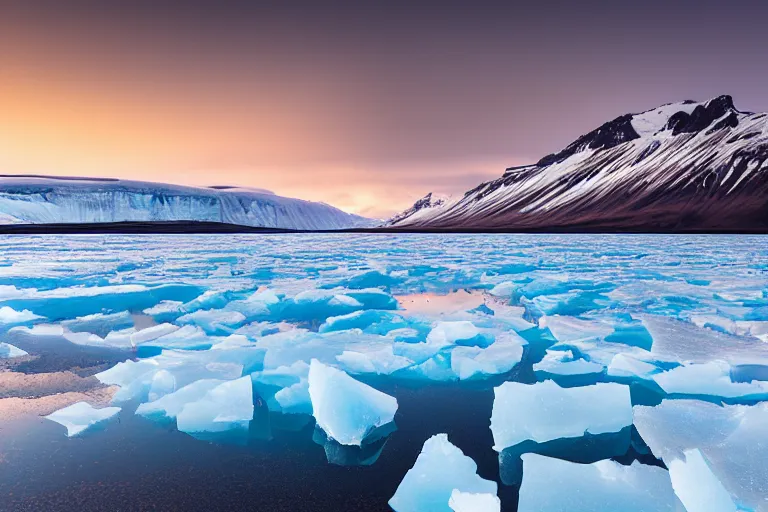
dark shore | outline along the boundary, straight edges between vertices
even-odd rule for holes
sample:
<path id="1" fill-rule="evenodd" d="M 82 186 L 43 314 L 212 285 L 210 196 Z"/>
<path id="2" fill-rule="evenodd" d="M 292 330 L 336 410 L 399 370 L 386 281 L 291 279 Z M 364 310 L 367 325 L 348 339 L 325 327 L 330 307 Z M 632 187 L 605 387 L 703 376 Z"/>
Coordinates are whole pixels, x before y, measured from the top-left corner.
<path id="1" fill-rule="evenodd" d="M 743 228 L 739 226 L 710 228 L 697 226 L 670 226 L 640 225 L 626 226 L 573 224 L 568 225 L 533 227 L 487 228 L 459 227 L 449 229 L 405 227 L 356 228 L 340 230 L 324 230 L 308 231 L 259 227 L 213 222 L 181 221 L 166 221 L 152 222 L 129 221 L 125 222 L 91 223 L 21 224 L 0 225 L 0 235 L 23 234 L 215 234 L 222 233 L 245 234 L 324 233 L 368 233 L 389 234 L 412 233 L 463 233 L 490 234 L 513 233 L 596 234 L 768 234 L 768 226 Z"/>

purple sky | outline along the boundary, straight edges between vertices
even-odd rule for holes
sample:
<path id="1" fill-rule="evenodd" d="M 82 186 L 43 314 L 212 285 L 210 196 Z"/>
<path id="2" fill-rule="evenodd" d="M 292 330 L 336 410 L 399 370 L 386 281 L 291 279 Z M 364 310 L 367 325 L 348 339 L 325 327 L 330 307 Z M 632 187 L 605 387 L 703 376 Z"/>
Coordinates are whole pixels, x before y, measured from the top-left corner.
<path id="1" fill-rule="evenodd" d="M 97 175 L 206 185 L 227 183 L 269 188 L 280 194 L 324 201 L 363 214 L 383 217 L 403 208 L 428 191 L 456 194 L 501 174 L 506 166 L 528 163 L 558 149 L 607 120 L 669 102 L 731 94 L 741 110 L 768 110 L 766 51 L 768 47 L 768 1 L 709 1 L 429 2 L 213 1 L 0 1 L 0 170 L 4 173 L 31 173 Z"/>

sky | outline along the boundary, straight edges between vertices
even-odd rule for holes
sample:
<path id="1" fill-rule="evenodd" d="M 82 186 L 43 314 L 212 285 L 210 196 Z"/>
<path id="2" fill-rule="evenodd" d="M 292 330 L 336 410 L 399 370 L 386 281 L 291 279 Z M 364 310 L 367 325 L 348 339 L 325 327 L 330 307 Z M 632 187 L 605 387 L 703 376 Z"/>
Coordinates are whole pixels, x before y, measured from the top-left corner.
<path id="1" fill-rule="evenodd" d="M 41 174 L 112 177 L 197 185 L 235 185 L 265 188 L 282 195 L 326 202 L 350 212 L 382 218 L 404 209 L 429 191 L 458 195 L 482 182 L 500 176 L 506 167 L 534 162 L 612 118 L 684 99 L 705 100 L 725 93 L 733 96 L 738 109 L 768 112 L 766 49 L 768 45 L 768 1 L 650 0 L 635 2 L 586 0 L 562 2 L 410 1 L 171 1 L 0 0 L 0 174 Z"/>

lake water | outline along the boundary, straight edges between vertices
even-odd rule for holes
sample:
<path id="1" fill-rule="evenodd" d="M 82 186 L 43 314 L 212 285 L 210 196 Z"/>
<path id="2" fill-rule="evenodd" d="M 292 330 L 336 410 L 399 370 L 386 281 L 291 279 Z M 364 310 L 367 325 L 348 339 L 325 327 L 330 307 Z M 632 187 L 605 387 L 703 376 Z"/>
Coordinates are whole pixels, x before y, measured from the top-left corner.
<path id="1" fill-rule="evenodd" d="M 744 407 L 763 413 L 768 387 L 768 238 L 759 236 L 543 235 L 283 235 L 98 236 L 0 236 L 0 340 L 28 354 L 0 360 L 0 510 L 217 510 L 326 511 L 392 510 L 387 504 L 429 437 L 442 433 L 476 463 L 480 477 L 497 483 L 502 511 L 518 511 L 520 453 L 532 452 L 584 464 L 602 460 L 664 468 L 668 460 L 632 426 L 602 435 L 521 445 L 498 454 L 490 426 L 495 387 L 509 381 L 531 385 L 552 380 L 565 389 L 612 382 L 631 388 L 631 406 L 657 407 L 666 402 Z M 385 433 L 358 446 L 344 446 L 330 439 L 316 423 L 307 391 L 307 364 L 314 358 L 398 399 L 397 413 Z M 137 414 L 135 409 L 203 379 L 233 380 L 250 377 L 252 417 L 231 419 L 231 410 L 214 412 L 209 422 L 182 432 L 173 417 Z M 701 439 L 689 441 L 702 450 L 733 500 L 748 510 L 766 510 L 760 481 L 749 487 Z M 121 412 L 70 438 L 62 425 L 42 417 L 81 400 L 99 408 L 119 405 Z M 518 411 L 536 428 L 536 408 Z M 617 373 L 620 361 L 633 361 L 632 373 Z M 749 471 L 765 475 L 767 462 Z"/>

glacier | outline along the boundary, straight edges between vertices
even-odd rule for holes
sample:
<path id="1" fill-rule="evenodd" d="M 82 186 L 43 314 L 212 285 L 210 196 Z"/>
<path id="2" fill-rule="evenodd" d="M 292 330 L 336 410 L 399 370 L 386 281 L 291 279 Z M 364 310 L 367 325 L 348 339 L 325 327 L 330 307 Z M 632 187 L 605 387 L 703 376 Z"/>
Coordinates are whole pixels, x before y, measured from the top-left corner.
<path id="1" fill-rule="evenodd" d="M 181 221 L 216 222 L 247 226 L 300 230 L 333 230 L 377 225 L 378 221 L 346 213 L 327 204 L 283 197 L 262 189 L 235 187 L 196 187 L 104 178 L 71 178 L 24 175 L 0 175 L 0 224 L 102 223 L 132 221 Z"/>

